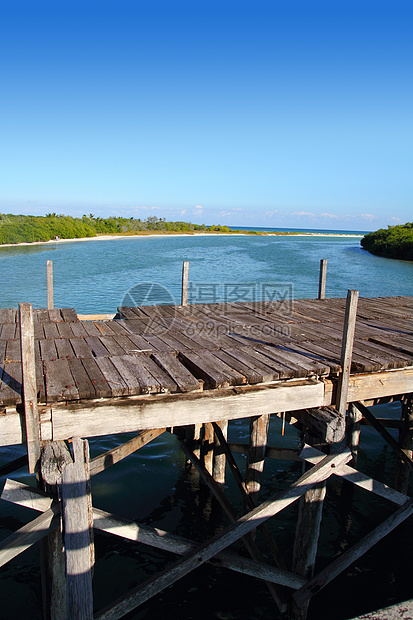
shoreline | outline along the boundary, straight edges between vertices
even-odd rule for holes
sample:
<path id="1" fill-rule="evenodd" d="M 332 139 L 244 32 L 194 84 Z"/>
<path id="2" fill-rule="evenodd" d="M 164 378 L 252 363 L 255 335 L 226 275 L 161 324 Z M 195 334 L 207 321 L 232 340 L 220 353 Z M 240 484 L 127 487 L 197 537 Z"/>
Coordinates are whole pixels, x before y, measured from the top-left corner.
<path id="1" fill-rule="evenodd" d="M 52 239 L 48 241 L 25 242 L 21 242 L 13 244 L 0 244 L 0 248 L 45 245 L 78 242 L 119 239 L 152 238 L 190 236 L 190 237 L 199 236 L 209 236 L 213 235 L 220 236 L 256 236 L 247 232 L 238 233 L 202 232 L 181 233 L 177 232 L 175 233 L 150 233 L 130 235 L 97 235 L 93 237 L 89 237 L 65 239 Z M 304 236 L 331 237 L 362 238 L 362 234 L 338 233 L 289 233 L 265 232 L 260 232 L 257 236 L 267 236 L 298 237 Z"/>

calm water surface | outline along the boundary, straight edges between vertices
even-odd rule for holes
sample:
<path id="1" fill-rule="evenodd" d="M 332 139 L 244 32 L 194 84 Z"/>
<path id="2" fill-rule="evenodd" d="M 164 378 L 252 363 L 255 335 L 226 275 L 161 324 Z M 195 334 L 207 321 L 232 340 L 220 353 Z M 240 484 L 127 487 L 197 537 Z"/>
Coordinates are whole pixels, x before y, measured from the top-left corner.
<path id="1" fill-rule="evenodd" d="M 131 288 L 142 282 L 158 283 L 167 289 L 175 302 L 179 303 L 182 262 L 189 259 L 194 301 L 222 300 L 226 284 L 245 284 L 245 295 L 251 295 L 252 284 L 274 283 L 292 285 L 295 299 L 317 297 L 319 260 L 328 259 L 327 296 L 345 296 L 348 289 L 358 289 L 362 296 L 413 295 L 413 264 L 372 256 L 360 248 L 359 238 L 333 237 L 262 237 L 186 236 L 181 237 L 98 240 L 27 247 L 0 248 L 0 267 L 3 275 L 0 292 L 0 307 L 16 307 L 20 301 L 29 301 L 36 307 L 44 307 L 46 302 L 46 260 L 53 260 L 55 307 L 75 307 L 78 313 L 114 313 Z M 93 500 L 96 507 L 200 541 L 228 524 L 208 492 L 199 486 L 195 474 L 186 472 L 184 459 L 174 436 L 166 434 L 93 480 Z M 413 541 L 411 522 L 407 521 L 313 599 L 308 617 L 312 620 L 343 620 L 379 607 L 413 597 L 411 578 L 411 552 Z M 135 619 L 218 619 L 261 620 L 278 617 L 265 585 L 224 570 L 202 567 L 127 617 Z M 389 503 L 360 490 L 354 491 L 353 498 L 339 482 L 330 486 L 324 508 L 317 570 L 353 544 L 395 510 Z M 97 532 L 94 595 L 96 610 L 109 603 L 165 566 L 173 558 L 164 553 Z M 38 550 L 33 547 L 0 570 L 1 619 L 28 618 L 41 619 L 41 595 Z M 359 468 L 392 486 L 396 465 L 394 456 L 374 430 L 363 427 Z M 287 486 L 301 474 L 299 464 L 267 460 L 264 473 L 263 499 Z M 296 509 L 294 505 L 268 523 L 288 561 L 291 555 Z M 5 538 L 38 513 L 0 501 L 0 538 Z M 289 427 L 283 437 L 278 419 L 271 421 L 270 444 L 288 447 L 298 446 L 297 432 Z M 90 439 L 92 457 L 128 439 L 127 435 Z M 249 425 L 242 420 L 230 424 L 230 440 L 247 442 Z M 241 513 L 242 507 L 237 490 L 228 476 L 226 492 L 233 506 Z M 7 462 L 21 452 L 19 447 L 0 449 L 0 462 Z M 399 404 L 381 406 L 382 417 L 400 417 Z M 215 299 L 199 299 L 200 284 L 215 285 L 201 289 L 215 295 Z M 22 469 L 12 477 L 35 484 L 32 478 Z M 240 468 L 245 470 L 245 456 L 235 455 Z M 151 303 L 164 301 L 154 298 Z"/>
<path id="2" fill-rule="evenodd" d="M 270 236 L 266 237 L 236 236 L 181 236 L 164 238 L 142 237 L 128 239 L 98 240 L 12 248 L 0 248 L 0 268 L 3 275 L 0 293 L 0 307 L 16 307 L 19 302 L 30 301 L 34 307 L 46 307 L 46 260 L 53 260 L 55 307 L 74 307 L 78 313 L 114 313 L 127 292 L 138 283 L 147 282 L 160 284 L 167 288 L 175 301 L 179 304 L 182 261 L 190 260 L 190 280 L 194 283 L 206 283 L 220 285 L 227 283 L 293 283 L 295 298 L 315 298 L 318 291 L 318 273 L 320 259 L 328 259 L 327 296 L 345 296 L 348 289 L 358 289 L 363 296 L 413 295 L 413 264 L 406 261 L 396 261 L 370 255 L 360 247 L 360 238 L 346 237 Z M 218 296 L 223 294 L 222 285 L 214 288 Z"/>

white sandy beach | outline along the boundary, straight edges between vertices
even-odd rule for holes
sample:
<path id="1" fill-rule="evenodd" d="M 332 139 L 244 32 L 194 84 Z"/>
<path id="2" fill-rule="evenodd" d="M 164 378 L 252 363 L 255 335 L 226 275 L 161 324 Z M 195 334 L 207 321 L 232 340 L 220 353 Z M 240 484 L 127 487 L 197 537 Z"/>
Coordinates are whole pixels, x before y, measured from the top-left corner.
<path id="1" fill-rule="evenodd" d="M 138 239 L 166 237 L 192 236 L 209 236 L 213 235 L 222 236 L 254 236 L 247 233 L 223 233 L 215 232 L 205 233 L 192 232 L 190 233 L 173 233 L 161 234 L 157 233 L 151 234 L 123 235 L 97 235 L 93 237 L 66 239 L 53 239 L 48 241 L 28 242 L 24 242 L 13 244 L 0 244 L 0 248 L 25 246 L 46 245 L 66 243 L 77 242 L 95 241 L 100 240 L 127 239 Z M 310 236 L 333 237 L 346 237 L 363 238 L 362 234 L 336 233 L 301 233 L 279 234 L 272 232 L 261 232 L 259 236 L 280 236 L 287 237 Z"/>

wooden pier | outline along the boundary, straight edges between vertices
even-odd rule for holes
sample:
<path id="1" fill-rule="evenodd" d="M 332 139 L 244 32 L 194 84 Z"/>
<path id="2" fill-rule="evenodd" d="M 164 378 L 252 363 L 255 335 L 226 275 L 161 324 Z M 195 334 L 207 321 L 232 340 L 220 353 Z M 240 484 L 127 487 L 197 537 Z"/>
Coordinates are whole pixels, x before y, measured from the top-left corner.
<path id="1" fill-rule="evenodd" d="M 187 296 L 179 306 L 146 306 L 119 309 L 114 319 L 80 320 L 74 309 L 53 308 L 34 310 L 26 303 L 15 309 L 0 309 L 0 446 L 27 443 L 29 470 L 37 475 L 38 489 L 8 479 L 1 498 L 34 508 L 42 514 L 0 545 L 0 566 L 39 540 L 54 550 L 46 579 L 56 585 L 45 588 L 45 600 L 52 618 L 92 618 L 93 527 L 182 555 L 183 559 L 95 615 L 99 618 L 119 618 L 207 561 L 265 580 L 279 610 L 304 619 L 310 598 L 413 512 L 412 500 L 406 495 L 408 476 L 412 468 L 413 316 L 412 297 L 358 299 L 358 293 L 350 290 L 347 299 L 324 297 L 321 281 L 319 299 L 187 305 Z M 95 509 L 89 492 L 90 478 L 165 432 L 176 432 L 187 457 L 220 502 L 233 525 L 199 545 Z M 333 473 L 395 503 L 395 514 L 317 575 L 313 575 L 325 485 Z M 392 489 L 355 470 L 360 422 L 374 425 L 399 456 L 397 489 Z M 285 491 L 260 504 L 260 483 L 265 457 L 303 460 L 304 474 Z M 282 558 L 264 522 L 301 497 L 293 558 Z M 301 430 L 304 445 L 298 451 L 267 446 L 268 421 L 273 414 Z M 367 407 L 397 399 L 403 402 L 399 443 L 385 430 L 390 421 L 378 421 Z M 137 433 L 133 440 L 89 462 L 86 438 L 126 432 Z M 245 514 L 236 516 L 223 491 L 226 464 L 244 497 Z M 250 443 L 244 446 L 226 443 L 228 421 L 251 418 Z M 253 534 L 259 525 L 275 560 L 270 564 L 265 561 Z M 232 452 L 245 451 L 248 456 L 245 476 L 238 470 Z M 248 560 L 228 548 L 241 538 L 252 559 Z M 1 468 L 2 475 L 21 465 L 21 461 Z M 64 521 L 64 543 L 60 533 L 59 519 Z"/>

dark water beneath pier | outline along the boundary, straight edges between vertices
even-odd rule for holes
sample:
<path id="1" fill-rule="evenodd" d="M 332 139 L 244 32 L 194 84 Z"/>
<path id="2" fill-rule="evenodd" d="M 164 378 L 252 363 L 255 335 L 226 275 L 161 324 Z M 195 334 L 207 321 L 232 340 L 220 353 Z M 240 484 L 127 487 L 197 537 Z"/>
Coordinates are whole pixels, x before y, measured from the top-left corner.
<path id="1" fill-rule="evenodd" d="M 35 307 L 44 307 L 46 302 L 46 260 L 54 260 L 55 306 L 74 307 L 78 313 L 114 313 L 128 291 L 139 282 L 160 283 L 179 304 L 182 260 L 190 260 L 193 301 L 216 301 L 224 298 L 227 284 L 244 284 L 243 295 L 260 295 L 260 285 L 275 282 L 292 290 L 295 298 L 317 297 L 319 260 L 328 258 L 327 296 L 345 296 L 348 289 L 358 289 L 362 296 L 413 295 L 413 264 L 375 257 L 362 250 L 355 237 L 199 237 L 181 237 L 98 240 L 27 247 L 0 248 L 0 267 L 3 275 L 0 292 L 0 307 L 14 307 L 21 301 L 31 301 Z M 149 445 L 93 479 L 93 503 L 98 508 L 199 541 L 222 529 L 229 523 L 206 489 L 199 486 L 196 476 L 185 469 L 185 460 L 174 436 L 165 433 Z M 311 600 L 309 617 L 313 620 L 347 619 L 373 609 L 413 597 L 411 577 L 412 525 L 410 518 Z M 134 619 L 209 619 L 260 620 L 277 617 L 272 600 L 264 584 L 228 571 L 204 566 L 127 616 Z M 331 480 L 324 508 L 317 570 L 322 568 L 390 515 L 396 509 L 388 502 L 356 488 L 352 495 L 337 481 Z M 100 609 L 174 560 L 172 556 L 113 536 L 96 533 L 96 563 L 94 579 L 95 608 Z M 28 618 L 36 620 L 42 617 L 38 549 L 34 547 L 0 569 L 0 619 Z M 373 429 L 362 427 L 359 469 L 392 486 L 397 462 L 391 451 Z M 299 464 L 267 459 L 264 471 L 263 500 L 287 486 L 301 474 Z M 291 556 L 297 506 L 293 505 L 268 522 L 288 562 Z M 4 538 L 37 515 L 33 511 L 0 501 L 0 539 Z M 295 447 L 299 444 L 296 431 L 288 427 L 282 437 L 280 421 L 271 420 L 269 445 Z M 90 439 L 91 457 L 111 448 L 130 437 L 125 435 Z M 236 421 L 230 424 L 229 440 L 248 442 L 248 422 Z M 241 498 L 228 475 L 226 492 L 235 509 L 241 514 Z M 396 403 L 380 407 L 380 416 L 399 418 L 400 406 Z M 7 462 L 20 453 L 20 447 L 0 448 L 0 463 Z M 11 477 L 34 483 L 23 468 Z M 235 455 L 240 468 L 245 469 L 245 456 Z"/>

